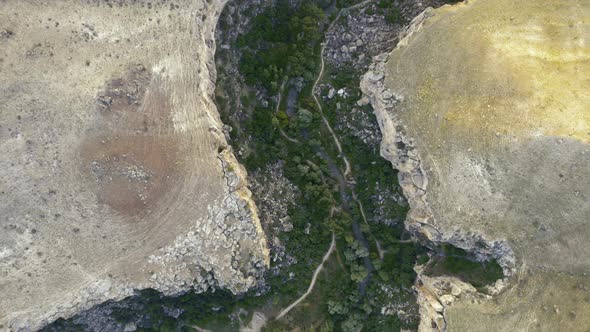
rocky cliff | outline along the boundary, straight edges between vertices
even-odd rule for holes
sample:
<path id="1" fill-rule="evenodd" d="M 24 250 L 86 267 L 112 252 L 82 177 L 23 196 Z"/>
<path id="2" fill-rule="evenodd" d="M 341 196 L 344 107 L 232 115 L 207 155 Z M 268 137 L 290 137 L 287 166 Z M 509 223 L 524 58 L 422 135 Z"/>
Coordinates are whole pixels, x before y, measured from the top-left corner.
<path id="1" fill-rule="evenodd" d="M 67 317 L 98 303 L 131 295 L 135 289 L 154 288 L 166 294 L 175 294 L 195 287 L 198 291 L 218 286 L 240 293 L 253 285 L 269 261 L 266 241 L 245 181 L 245 171 L 237 162 L 223 135 L 222 125 L 211 97 L 214 87 L 214 29 L 224 1 L 15 1 L 0 2 L 0 196 L 0 330 L 34 330 L 60 317 Z"/>
<path id="2" fill-rule="evenodd" d="M 458 281 L 421 277 L 418 281 L 423 316 L 420 330 L 482 331 L 523 330 L 581 330 L 590 324 L 589 279 L 586 274 L 590 268 L 590 246 L 585 239 L 589 236 L 590 204 L 590 100 L 589 96 L 590 48 L 587 41 L 590 34 L 590 2 L 532 1 L 515 3 L 507 0 L 479 0 L 425 11 L 412 22 L 393 52 L 377 57 L 360 85 L 373 104 L 383 135 L 381 154 L 399 170 L 399 180 L 411 207 L 405 226 L 418 236 L 434 243 L 446 242 L 473 252 L 481 259 L 495 258 L 503 266 L 506 278 L 490 288 L 490 295 L 477 294 L 474 290 L 457 292 Z"/>

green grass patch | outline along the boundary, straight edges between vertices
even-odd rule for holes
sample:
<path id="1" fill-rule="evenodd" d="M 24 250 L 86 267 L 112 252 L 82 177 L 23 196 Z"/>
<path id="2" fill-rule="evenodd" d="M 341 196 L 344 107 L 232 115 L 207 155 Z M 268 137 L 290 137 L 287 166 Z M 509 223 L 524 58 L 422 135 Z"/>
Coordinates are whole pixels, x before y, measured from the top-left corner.
<path id="1" fill-rule="evenodd" d="M 475 287 L 480 288 L 492 284 L 503 277 L 503 271 L 500 265 L 494 260 L 481 262 L 475 261 L 473 257 L 464 250 L 450 245 L 442 245 L 442 256 L 435 257 L 427 267 L 425 273 L 430 276 L 436 276 L 449 275 L 457 277 L 462 280 L 469 283 Z"/>

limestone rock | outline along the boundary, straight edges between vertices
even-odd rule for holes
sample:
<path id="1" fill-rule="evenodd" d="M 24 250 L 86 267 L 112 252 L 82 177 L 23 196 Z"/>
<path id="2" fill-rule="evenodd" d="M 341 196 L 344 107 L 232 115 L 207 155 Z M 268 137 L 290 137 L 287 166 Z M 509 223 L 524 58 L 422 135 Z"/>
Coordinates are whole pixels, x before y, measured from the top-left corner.
<path id="1" fill-rule="evenodd" d="M 170 296 L 194 287 L 199 291 L 217 286 L 241 293 L 253 286 L 269 261 L 267 246 L 247 184 L 245 170 L 237 162 L 224 137 L 223 127 L 211 97 L 214 89 L 214 29 L 224 1 L 186 1 L 141 3 L 123 0 L 115 3 L 82 1 L 9 1 L 0 2 L 0 31 L 11 31 L 0 38 L 3 59 L 0 63 L 0 193 L 0 330 L 35 330 L 59 317 L 67 317 L 109 299 L 118 300 L 133 294 L 135 289 L 154 288 Z"/>
<path id="2" fill-rule="evenodd" d="M 330 88 L 330 89 L 327 96 L 328 99 L 332 99 L 334 96 L 336 92 L 337 91 L 333 88 Z"/>
<path id="3" fill-rule="evenodd" d="M 405 226 L 422 238 L 435 242 L 447 242 L 475 253 L 481 259 L 496 258 L 509 278 L 491 287 L 495 300 L 484 299 L 474 303 L 459 298 L 443 311 L 448 330 L 491 331 L 527 329 L 531 326 L 540 326 L 548 330 L 577 330 L 590 325 L 590 308 L 583 304 L 583 295 L 574 291 L 575 282 L 588 282 L 587 272 L 590 268 L 590 246 L 588 242 L 590 213 L 590 92 L 590 48 L 586 42 L 590 28 L 590 3 L 560 0 L 548 2 L 539 0 L 515 3 L 508 0 L 471 0 L 461 4 L 426 10 L 402 34 L 398 46 L 391 53 L 375 58 L 360 87 L 372 102 L 383 136 L 381 154 L 399 169 L 400 182 L 411 208 Z M 554 318 L 542 312 L 538 303 L 556 304 L 561 310 Z M 430 325 L 423 323 L 420 329 L 428 331 Z"/>

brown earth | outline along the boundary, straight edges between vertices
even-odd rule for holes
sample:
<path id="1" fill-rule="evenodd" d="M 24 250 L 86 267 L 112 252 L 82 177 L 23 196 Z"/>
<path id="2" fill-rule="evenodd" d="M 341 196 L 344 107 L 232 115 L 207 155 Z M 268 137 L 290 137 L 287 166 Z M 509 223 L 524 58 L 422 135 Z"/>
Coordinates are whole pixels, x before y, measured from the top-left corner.
<path id="1" fill-rule="evenodd" d="M 195 287 L 199 292 L 214 286 L 240 293 L 252 286 L 268 262 L 268 249 L 245 179 L 245 170 L 237 162 L 223 136 L 222 125 L 211 97 L 214 89 L 214 30 L 224 1 L 34 1 L 0 0 L 0 202 L 0 330 L 33 330 L 60 317 L 68 317 L 97 303 L 131 295 L 135 289 L 154 288 L 170 295 Z"/>

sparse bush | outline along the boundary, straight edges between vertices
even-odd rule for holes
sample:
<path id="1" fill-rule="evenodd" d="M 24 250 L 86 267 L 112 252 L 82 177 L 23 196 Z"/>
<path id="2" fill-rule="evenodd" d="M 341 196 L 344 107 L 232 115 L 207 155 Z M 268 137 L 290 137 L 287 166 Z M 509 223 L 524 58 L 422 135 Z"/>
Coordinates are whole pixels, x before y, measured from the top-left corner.
<path id="1" fill-rule="evenodd" d="M 453 275 L 471 284 L 477 288 L 482 288 L 487 285 L 491 284 L 503 277 L 503 271 L 500 265 L 494 260 L 479 262 L 475 261 L 473 257 L 464 250 L 450 245 L 444 245 L 441 250 L 443 251 L 443 256 L 437 257 L 427 269 L 427 274 L 432 275 Z"/>

